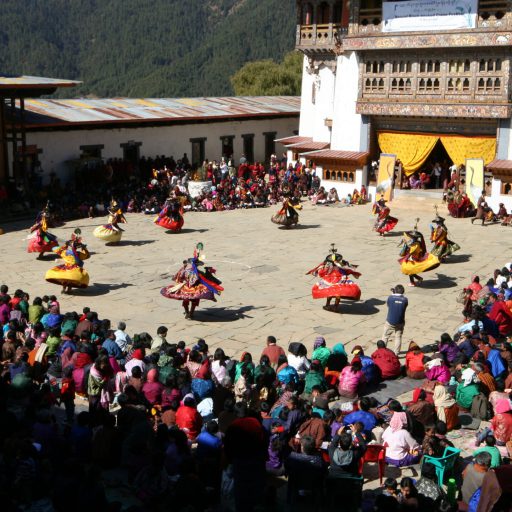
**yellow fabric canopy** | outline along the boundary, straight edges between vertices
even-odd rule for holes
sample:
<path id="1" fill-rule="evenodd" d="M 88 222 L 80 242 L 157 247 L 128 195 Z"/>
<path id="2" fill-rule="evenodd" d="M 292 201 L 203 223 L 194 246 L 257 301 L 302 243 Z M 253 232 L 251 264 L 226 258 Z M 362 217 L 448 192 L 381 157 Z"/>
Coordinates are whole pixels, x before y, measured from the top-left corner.
<path id="1" fill-rule="evenodd" d="M 464 164 L 467 158 L 482 158 L 485 165 L 489 164 L 495 157 L 496 151 L 496 137 L 475 137 L 453 136 L 441 136 L 440 139 L 448 154 L 453 163 L 458 166 Z"/>
<path id="2" fill-rule="evenodd" d="M 378 132 L 378 141 L 381 151 L 388 154 L 395 154 L 402 163 L 404 173 L 409 176 L 422 168 L 439 139 L 445 148 L 450 158 L 457 166 L 465 163 L 466 158 L 483 158 L 485 166 L 495 158 L 496 150 L 496 138 L 488 136 L 473 137 L 469 136 L 426 134 L 421 134 L 397 132 Z"/>
<path id="3" fill-rule="evenodd" d="M 414 134 L 395 132 L 378 132 L 378 142 L 382 152 L 390 154 L 395 154 L 401 162 L 406 175 L 410 175 L 420 169 L 427 159 L 439 139 L 439 136 L 427 134 Z"/>

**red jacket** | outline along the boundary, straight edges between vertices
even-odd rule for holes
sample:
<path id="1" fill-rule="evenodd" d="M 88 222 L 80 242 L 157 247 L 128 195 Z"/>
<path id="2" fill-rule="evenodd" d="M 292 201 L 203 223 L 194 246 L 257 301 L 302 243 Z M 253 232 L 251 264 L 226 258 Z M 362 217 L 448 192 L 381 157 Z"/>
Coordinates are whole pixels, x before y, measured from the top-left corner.
<path id="1" fill-rule="evenodd" d="M 385 348 L 378 348 L 371 356 L 371 357 L 376 365 L 378 366 L 381 372 L 383 380 L 396 377 L 400 375 L 401 366 L 399 359 L 391 349 Z"/>
<path id="2" fill-rule="evenodd" d="M 202 424 L 202 418 L 195 408 L 183 405 L 181 405 L 176 413 L 176 424 L 180 429 L 184 430 L 187 435 L 188 439 L 194 440 L 199 434 L 201 430 Z"/>
<path id="3" fill-rule="evenodd" d="M 496 323 L 498 327 L 500 334 L 505 335 L 512 333 L 512 314 L 504 302 L 500 301 L 496 301 L 492 306 L 490 311 L 488 314 L 488 318 Z"/>

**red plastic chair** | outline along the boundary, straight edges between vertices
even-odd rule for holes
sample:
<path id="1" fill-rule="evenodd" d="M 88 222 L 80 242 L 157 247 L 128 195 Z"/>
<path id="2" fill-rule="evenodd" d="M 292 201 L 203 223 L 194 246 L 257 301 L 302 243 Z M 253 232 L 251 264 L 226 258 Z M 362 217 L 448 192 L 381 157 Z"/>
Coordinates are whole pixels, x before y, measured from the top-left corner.
<path id="1" fill-rule="evenodd" d="M 386 461 L 386 446 L 375 444 L 368 444 L 364 455 L 360 462 L 360 474 L 362 474 L 363 470 L 364 463 L 369 462 L 378 463 L 379 467 L 379 471 L 380 485 L 382 485 L 383 478 L 385 473 Z"/>

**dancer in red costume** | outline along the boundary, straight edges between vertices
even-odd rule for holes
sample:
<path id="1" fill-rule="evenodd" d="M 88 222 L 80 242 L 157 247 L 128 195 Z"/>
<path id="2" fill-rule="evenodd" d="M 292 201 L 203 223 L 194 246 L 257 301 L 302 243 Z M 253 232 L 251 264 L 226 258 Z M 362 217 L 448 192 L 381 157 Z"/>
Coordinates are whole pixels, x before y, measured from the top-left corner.
<path id="1" fill-rule="evenodd" d="M 155 220 L 154 223 L 168 230 L 175 232 L 180 232 L 184 224 L 183 209 L 179 201 L 175 198 L 169 197 L 166 201 L 161 212 Z"/>
<path id="2" fill-rule="evenodd" d="M 164 297 L 177 300 L 181 300 L 184 310 L 185 318 L 192 319 L 196 308 L 199 304 L 201 299 L 216 301 L 215 295 L 219 295 L 224 290 L 220 281 L 214 275 L 217 271 L 211 267 L 203 267 L 204 263 L 204 258 L 201 253 L 203 249 L 203 243 L 198 243 L 193 257 L 183 262 L 182 268 L 178 271 L 174 277 L 174 284 L 168 286 L 162 289 L 161 293 Z"/>
<path id="3" fill-rule="evenodd" d="M 358 266 L 349 264 L 337 251 L 334 244 L 331 244 L 330 254 L 325 258 L 324 262 L 308 272 L 306 275 L 314 275 L 320 279 L 312 288 L 312 295 L 314 299 L 326 298 L 327 299 L 324 309 L 331 311 L 336 311 L 342 298 L 352 300 L 359 300 L 361 295 L 361 291 L 358 285 L 351 280 L 350 276 L 357 278 L 362 274 L 354 270 Z M 332 299 L 335 299 L 335 306 L 331 306 Z"/>
<path id="4" fill-rule="evenodd" d="M 35 232 L 33 236 L 30 239 L 27 250 L 30 253 L 36 252 L 39 253 L 37 259 L 42 259 L 45 252 L 51 252 L 54 247 L 58 246 L 57 237 L 47 231 L 48 227 L 48 221 L 50 216 L 49 209 L 49 205 L 47 204 L 37 217 L 36 222 L 30 229 L 31 232 Z"/>
<path id="5" fill-rule="evenodd" d="M 398 223 L 398 219 L 390 215 L 390 209 L 386 205 L 386 201 L 381 194 L 381 198 L 373 205 L 373 214 L 377 214 L 377 219 L 374 225 L 374 230 L 378 232 L 382 237 L 387 232 L 392 230 L 396 225 Z"/>

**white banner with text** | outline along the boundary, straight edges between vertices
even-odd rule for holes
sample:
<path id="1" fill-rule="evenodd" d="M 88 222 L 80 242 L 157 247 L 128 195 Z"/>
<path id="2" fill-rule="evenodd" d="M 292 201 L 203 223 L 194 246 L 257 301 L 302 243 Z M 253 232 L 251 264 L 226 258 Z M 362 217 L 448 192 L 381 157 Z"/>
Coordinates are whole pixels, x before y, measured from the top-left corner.
<path id="1" fill-rule="evenodd" d="M 412 32 L 466 29 L 476 28 L 478 5 L 478 0 L 408 0 L 406 1 L 391 1 L 383 2 L 383 32 Z"/>

